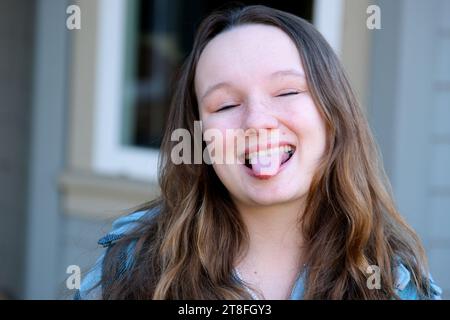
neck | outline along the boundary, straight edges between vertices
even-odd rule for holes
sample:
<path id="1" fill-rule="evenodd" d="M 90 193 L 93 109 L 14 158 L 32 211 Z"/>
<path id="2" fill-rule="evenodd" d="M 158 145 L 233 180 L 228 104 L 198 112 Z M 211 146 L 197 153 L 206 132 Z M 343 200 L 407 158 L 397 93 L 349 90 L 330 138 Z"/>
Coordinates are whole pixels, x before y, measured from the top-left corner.
<path id="1" fill-rule="evenodd" d="M 248 252 L 244 253 L 244 256 L 248 255 L 257 256 L 259 260 L 265 261 L 265 257 L 272 260 L 278 257 L 288 256 L 292 259 L 299 259 L 302 245 L 302 235 L 299 221 L 304 210 L 304 206 L 303 202 L 298 201 L 270 206 L 254 206 L 242 204 L 237 204 L 237 207 L 246 226 L 249 234 L 249 243 Z"/>
<path id="2" fill-rule="evenodd" d="M 289 297 L 302 265 L 302 235 L 299 220 L 305 208 L 300 201 L 286 204 L 273 206 L 256 206 L 236 205 L 247 228 L 249 236 L 249 242 L 247 250 L 235 261 L 235 266 L 241 278 L 256 290 L 258 296 L 268 299 L 285 299 Z"/>

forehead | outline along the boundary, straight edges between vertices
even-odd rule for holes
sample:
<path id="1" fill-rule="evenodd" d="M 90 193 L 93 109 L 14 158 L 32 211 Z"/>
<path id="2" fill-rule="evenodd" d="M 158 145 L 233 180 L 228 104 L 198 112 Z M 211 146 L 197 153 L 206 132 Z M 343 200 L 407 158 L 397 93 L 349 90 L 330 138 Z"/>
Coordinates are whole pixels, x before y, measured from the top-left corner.
<path id="1" fill-rule="evenodd" d="M 303 72 L 300 56 L 294 43 L 286 33 L 277 27 L 260 24 L 249 24 L 235 27 L 218 35 L 209 42 L 204 49 L 197 65 L 195 77 L 196 88 L 197 92 L 204 90 L 206 86 L 213 82 L 241 80 L 255 80 L 277 71 L 289 69 L 297 70 Z"/>

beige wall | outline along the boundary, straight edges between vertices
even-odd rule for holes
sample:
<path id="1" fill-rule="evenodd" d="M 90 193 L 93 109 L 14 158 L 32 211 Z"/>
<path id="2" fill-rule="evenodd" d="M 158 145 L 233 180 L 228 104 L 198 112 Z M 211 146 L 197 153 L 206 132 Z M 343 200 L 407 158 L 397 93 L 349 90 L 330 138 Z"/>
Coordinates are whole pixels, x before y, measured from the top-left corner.
<path id="1" fill-rule="evenodd" d="M 95 84 L 96 54 L 98 0 L 79 0 L 75 3 L 80 6 L 82 17 L 81 29 L 77 30 L 72 33 L 72 64 L 70 70 L 70 92 L 69 131 L 68 164 L 71 169 L 76 170 L 90 171 L 91 167 L 92 152 L 93 120 L 93 115 L 95 99 Z"/>
<path id="2" fill-rule="evenodd" d="M 344 0 L 344 6 L 343 27 L 341 51 L 341 58 L 355 92 L 360 102 L 364 108 L 367 108 L 368 100 L 369 75 L 370 71 L 370 53 L 371 49 L 372 35 L 377 30 L 369 30 L 366 26 L 366 20 L 368 16 L 366 9 L 374 1 L 364 0 Z"/>
<path id="3" fill-rule="evenodd" d="M 95 118 L 96 84 L 96 59 L 98 39 L 98 27 L 99 1 L 95 0 L 79 0 L 75 3 L 81 7 L 81 30 L 76 30 L 72 36 L 71 53 L 72 64 L 70 73 L 69 108 L 69 118 L 67 157 L 67 171 L 60 176 L 60 186 L 63 197 L 64 213 L 71 215 L 94 219 L 107 219 L 121 214 L 133 207 L 154 198 L 158 193 L 157 186 L 121 177 L 99 175 L 93 171 L 93 149 Z"/>

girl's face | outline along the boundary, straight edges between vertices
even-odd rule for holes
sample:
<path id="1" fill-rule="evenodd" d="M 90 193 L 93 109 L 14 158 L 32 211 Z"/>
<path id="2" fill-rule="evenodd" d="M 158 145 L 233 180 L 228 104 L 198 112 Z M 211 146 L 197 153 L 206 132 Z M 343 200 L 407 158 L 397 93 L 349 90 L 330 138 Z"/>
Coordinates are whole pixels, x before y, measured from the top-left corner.
<path id="1" fill-rule="evenodd" d="M 324 123 L 309 93 L 299 53 L 293 41 L 281 30 L 275 27 L 261 24 L 249 24 L 236 27 L 218 35 L 209 42 L 200 56 L 195 75 L 195 89 L 204 132 L 211 129 L 219 130 L 224 138 L 223 149 L 225 153 L 230 153 L 235 157 L 247 157 L 246 163 L 237 160 L 233 163 L 213 164 L 213 168 L 235 202 L 249 206 L 273 205 L 302 200 L 308 191 L 319 160 L 326 150 L 326 132 Z M 236 139 L 226 138 L 226 131 L 230 129 L 245 133 L 249 143 L 246 148 L 236 153 L 234 146 Z"/>

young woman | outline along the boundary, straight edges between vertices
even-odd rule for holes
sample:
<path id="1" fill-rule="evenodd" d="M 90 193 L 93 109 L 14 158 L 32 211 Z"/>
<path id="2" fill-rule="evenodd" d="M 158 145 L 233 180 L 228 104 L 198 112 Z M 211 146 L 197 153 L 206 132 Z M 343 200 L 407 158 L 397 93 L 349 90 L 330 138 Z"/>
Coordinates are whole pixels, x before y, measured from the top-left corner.
<path id="1" fill-rule="evenodd" d="M 98 241 L 108 249 L 84 280 L 77 298 L 132 299 L 437 299 L 441 293 L 429 276 L 423 249 L 417 236 L 396 210 L 368 125 L 351 89 L 338 58 L 318 31 L 306 21 L 294 15 L 262 6 L 250 6 L 211 14 L 200 24 L 192 51 L 184 64 L 175 90 L 161 152 L 160 182 L 161 196 L 130 215 L 115 221 L 112 232 Z M 250 141 L 241 153 L 234 152 L 233 139 L 224 138 L 223 152 L 245 160 L 225 163 L 175 164 L 170 155 L 179 141 L 172 141 L 171 134 L 182 127 L 194 136 L 194 121 L 201 121 L 203 133 L 213 129 L 225 135 L 226 130 L 234 130 Z M 277 137 L 275 143 L 260 137 Z M 201 147 L 208 146 L 205 138 Z M 267 171 L 263 162 L 271 166 Z"/>

